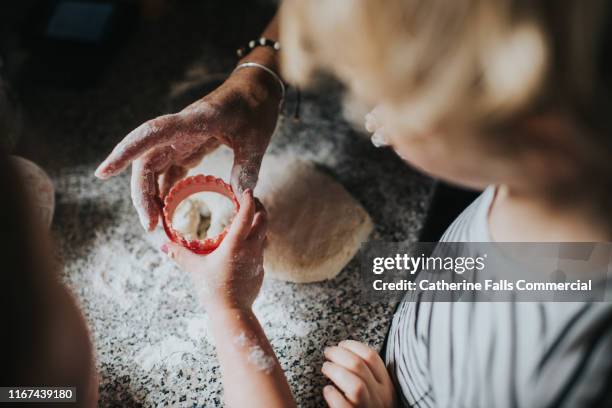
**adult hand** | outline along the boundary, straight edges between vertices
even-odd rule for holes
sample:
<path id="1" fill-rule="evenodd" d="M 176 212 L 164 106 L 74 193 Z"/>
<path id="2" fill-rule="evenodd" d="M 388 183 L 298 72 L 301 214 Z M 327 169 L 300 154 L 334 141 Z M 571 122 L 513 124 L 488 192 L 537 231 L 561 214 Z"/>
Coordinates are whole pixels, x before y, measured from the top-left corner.
<path id="1" fill-rule="evenodd" d="M 249 68 L 234 72 L 219 88 L 178 113 L 161 116 L 144 123 L 127 135 L 96 170 L 96 176 L 104 180 L 119 173 L 132 162 L 131 196 L 143 227 L 148 230 L 154 230 L 160 217 L 159 197 L 163 197 L 174 184 L 186 175 L 188 169 L 198 164 L 203 157 L 223 143 L 234 150 L 234 160 L 231 176 L 231 184 L 238 197 L 246 189 L 255 187 L 262 158 L 275 127 L 278 115 L 281 95 L 280 89 L 274 78 L 264 71 L 256 68 Z"/>

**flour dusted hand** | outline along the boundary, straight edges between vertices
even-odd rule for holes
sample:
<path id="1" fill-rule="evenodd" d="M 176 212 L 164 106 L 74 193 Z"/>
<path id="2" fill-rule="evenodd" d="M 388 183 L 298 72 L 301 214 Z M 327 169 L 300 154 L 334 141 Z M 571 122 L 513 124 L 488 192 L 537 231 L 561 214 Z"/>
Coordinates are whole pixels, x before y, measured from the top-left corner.
<path id="1" fill-rule="evenodd" d="M 262 204 L 254 198 L 252 190 L 248 189 L 243 193 L 240 203 L 240 209 L 233 221 L 227 235 L 217 249 L 208 255 L 198 255 L 175 243 L 167 243 L 161 249 L 184 270 L 190 273 L 199 297 L 204 306 L 209 312 L 216 309 L 232 309 L 249 310 L 259 291 L 263 280 L 263 248 L 265 239 L 267 222 L 267 214 Z"/>
<path id="2" fill-rule="evenodd" d="M 158 224 L 160 213 L 157 197 L 163 197 L 175 183 L 186 175 L 188 169 L 198 164 L 203 157 L 223 143 L 234 150 L 234 164 L 232 170 L 231 185 L 239 197 L 246 188 L 254 188 L 263 156 L 276 123 L 280 95 L 275 94 L 278 90 L 261 79 L 254 70 L 243 70 L 235 73 L 222 85 L 211 93 L 178 113 L 158 117 L 142 124 L 126 136 L 96 170 L 96 176 L 104 180 L 119 173 L 132 163 L 131 193 L 133 202 L 143 227 L 152 231 Z"/>

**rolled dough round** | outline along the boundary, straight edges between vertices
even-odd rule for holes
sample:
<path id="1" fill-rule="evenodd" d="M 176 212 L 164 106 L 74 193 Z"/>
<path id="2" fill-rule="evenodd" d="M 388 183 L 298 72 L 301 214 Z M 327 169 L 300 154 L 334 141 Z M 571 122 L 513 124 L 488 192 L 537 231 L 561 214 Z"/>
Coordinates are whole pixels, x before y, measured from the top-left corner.
<path id="1" fill-rule="evenodd" d="M 262 201 L 268 212 L 269 220 L 264 259 L 265 276 L 281 280 L 301 283 L 321 281 L 334 278 L 352 258 L 374 228 L 371 218 L 359 203 L 337 182 L 317 169 L 312 163 L 299 159 L 292 155 L 281 156 L 267 155 L 262 163 L 258 184 L 254 192 Z M 222 220 L 226 210 L 214 197 L 199 197 L 195 195 L 189 198 L 191 206 L 175 215 L 174 224 L 184 223 L 187 233 L 197 232 L 196 220 L 201 221 L 201 208 L 206 207 L 210 210 L 211 226 L 215 219 Z M 233 157 L 232 151 L 225 147 L 220 147 L 217 151 L 207 156 L 200 165 L 190 171 L 191 174 L 208 174 L 228 180 L 230 174 Z"/>

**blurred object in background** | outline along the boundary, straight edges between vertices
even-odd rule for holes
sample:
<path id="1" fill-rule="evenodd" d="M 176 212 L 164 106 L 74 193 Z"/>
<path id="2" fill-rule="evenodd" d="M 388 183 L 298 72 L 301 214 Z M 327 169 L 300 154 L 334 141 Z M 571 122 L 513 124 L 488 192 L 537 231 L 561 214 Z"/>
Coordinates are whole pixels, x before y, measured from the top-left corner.
<path id="1" fill-rule="evenodd" d="M 170 88 L 170 91 L 167 110 L 173 112 L 179 111 L 211 92 L 221 85 L 230 74 L 224 72 L 210 73 L 207 70 L 200 67 L 189 69 L 181 82 L 173 83 Z"/>
<path id="2" fill-rule="evenodd" d="M 168 1 L 166 0 L 139 0 L 140 6 L 140 12 L 142 16 L 146 19 L 153 20 L 157 19 L 163 15 L 167 8 L 166 8 Z"/>
<path id="3" fill-rule="evenodd" d="M 24 190 L 29 199 L 32 203 L 38 217 L 43 226 L 50 227 L 52 222 L 55 204 L 54 189 L 52 182 L 48 175 L 36 164 L 28 160 L 18 156 L 9 156 L 9 159 L 12 160 L 25 183 Z"/>
<path id="4" fill-rule="evenodd" d="M 14 152 L 23 131 L 24 123 L 22 106 L 14 85 L 14 79 L 18 71 L 27 57 L 27 52 L 21 47 L 18 33 L 18 29 L 23 17 L 33 5 L 34 0 L 25 0 L 17 2 L 3 2 L 0 6 L 0 148 L 6 153 Z"/>
<path id="5" fill-rule="evenodd" d="M 5 69 L 6 61 L 4 56 L 0 52 L 0 142 L 0 146 L 5 152 L 9 152 L 13 151 L 20 137 L 23 127 L 23 122 L 22 111 L 19 103 L 16 97 L 10 88 L 6 78 Z"/>
<path id="6" fill-rule="evenodd" d="M 50 83 L 68 86 L 80 87 L 93 84 L 109 64 L 117 50 L 125 43 L 126 39 L 138 23 L 137 4 L 133 1 L 107 0 L 40 0 L 24 18 L 21 33 L 25 46 L 31 53 L 24 69 L 24 77 L 31 81 Z"/>

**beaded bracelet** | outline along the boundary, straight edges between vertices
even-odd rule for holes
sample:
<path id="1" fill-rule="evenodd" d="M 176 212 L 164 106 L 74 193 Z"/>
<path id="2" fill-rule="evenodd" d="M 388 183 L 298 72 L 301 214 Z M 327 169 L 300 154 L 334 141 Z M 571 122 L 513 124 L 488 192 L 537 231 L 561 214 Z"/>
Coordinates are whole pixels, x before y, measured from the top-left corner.
<path id="1" fill-rule="evenodd" d="M 262 46 L 270 47 L 277 51 L 281 50 L 280 49 L 280 43 L 277 41 L 271 40 L 267 38 L 262 37 L 257 40 L 251 40 L 246 47 L 239 48 L 236 52 L 238 57 L 242 58 L 252 50 L 257 47 Z"/>
<path id="2" fill-rule="evenodd" d="M 251 40 L 246 47 L 239 48 L 236 52 L 239 58 L 242 58 L 255 48 L 261 46 L 265 46 L 273 48 L 276 52 L 280 50 L 280 42 L 263 37 L 262 37 L 257 40 Z M 285 97 L 286 86 L 278 74 L 277 74 L 269 68 L 253 62 L 247 62 L 239 65 L 235 70 L 245 67 L 257 67 L 263 69 L 272 75 L 280 84 L 282 94 L 280 108 L 282 110 Z M 296 86 L 296 100 L 295 109 L 293 117 L 295 121 L 299 121 L 300 116 L 301 94 L 300 90 Z"/>

